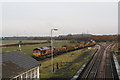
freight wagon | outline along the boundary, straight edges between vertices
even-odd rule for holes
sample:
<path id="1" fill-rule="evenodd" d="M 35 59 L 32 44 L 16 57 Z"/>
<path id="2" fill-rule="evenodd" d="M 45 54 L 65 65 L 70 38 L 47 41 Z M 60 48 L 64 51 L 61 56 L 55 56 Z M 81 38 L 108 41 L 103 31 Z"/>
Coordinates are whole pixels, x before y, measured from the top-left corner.
<path id="1" fill-rule="evenodd" d="M 96 43 L 96 42 L 92 40 L 92 41 L 82 44 L 73 46 L 62 46 L 62 47 L 58 49 L 57 50 L 54 46 L 52 50 L 51 47 L 52 46 L 49 46 L 37 48 L 34 49 L 32 54 L 35 59 L 40 60 L 42 59 L 51 57 L 51 53 L 52 51 L 54 56 L 59 55 L 64 53 L 73 51 L 83 48 L 94 46 Z"/>

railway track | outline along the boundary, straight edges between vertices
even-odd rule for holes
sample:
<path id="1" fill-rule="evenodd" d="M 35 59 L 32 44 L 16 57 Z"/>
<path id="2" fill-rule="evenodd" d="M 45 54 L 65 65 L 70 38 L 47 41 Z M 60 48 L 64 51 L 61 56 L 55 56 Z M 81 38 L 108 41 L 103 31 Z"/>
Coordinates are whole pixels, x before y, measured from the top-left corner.
<path id="1" fill-rule="evenodd" d="M 114 44 L 113 43 L 111 44 L 107 45 L 109 46 L 104 46 L 100 44 L 99 47 L 100 45 L 100 51 L 99 49 L 88 64 L 83 70 L 80 74 L 78 78 L 76 79 L 79 80 L 87 80 L 91 79 L 94 80 L 101 79 L 105 80 L 108 79 L 113 80 L 117 80 L 118 79 L 115 67 L 112 56 L 111 49 Z"/>

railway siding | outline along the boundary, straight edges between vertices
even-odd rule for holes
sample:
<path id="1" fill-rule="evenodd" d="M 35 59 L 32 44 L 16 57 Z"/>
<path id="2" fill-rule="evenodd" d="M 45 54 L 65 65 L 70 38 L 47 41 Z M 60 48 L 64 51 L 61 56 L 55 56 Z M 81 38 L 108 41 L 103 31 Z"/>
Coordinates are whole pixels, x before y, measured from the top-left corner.
<path id="1" fill-rule="evenodd" d="M 85 71 L 85 67 L 86 69 L 88 65 L 96 53 L 98 53 L 100 49 L 96 50 L 96 52 L 93 52 L 95 53 L 91 55 L 91 56 L 82 66 L 73 77 L 71 80 L 77 80 L 80 75 L 80 73 L 81 75 L 84 69 Z M 99 46 L 99 48 L 100 48 L 100 47 Z"/>
<path id="2" fill-rule="evenodd" d="M 83 65 L 83 69 L 82 67 L 78 72 L 71 80 L 78 80 L 82 79 L 83 80 L 83 79 L 85 80 L 94 79 L 92 80 L 97 79 L 107 79 L 118 80 L 118 76 L 119 76 L 119 80 L 120 80 L 120 67 L 117 61 L 116 63 L 115 60 L 116 62 L 115 58 L 113 61 L 113 57 L 112 54 L 114 53 L 110 52 L 113 50 L 111 50 L 113 45 L 115 44 L 113 43 L 112 43 L 108 45 L 103 46 L 105 45 L 100 45 L 101 48 L 100 49 L 93 57 L 88 63 L 88 66 L 87 64 L 85 68 L 85 65 Z M 115 64 L 113 63 L 115 62 Z M 115 66 L 116 64 L 116 68 Z M 117 72 L 116 70 L 117 68 Z"/>

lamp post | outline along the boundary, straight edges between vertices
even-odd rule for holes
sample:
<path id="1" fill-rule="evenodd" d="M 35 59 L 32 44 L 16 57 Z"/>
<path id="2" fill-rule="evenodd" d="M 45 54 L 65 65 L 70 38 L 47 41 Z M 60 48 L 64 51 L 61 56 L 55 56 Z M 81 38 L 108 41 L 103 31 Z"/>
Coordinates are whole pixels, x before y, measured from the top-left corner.
<path id="1" fill-rule="evenodd" d="M 51 71 L 54 72 L 54 68 L 53 61 L 53 46 L 52 33 L 53 31 L 57 31 L 59 29 L 55 28 L 53 29 L 51 29 Z"/>

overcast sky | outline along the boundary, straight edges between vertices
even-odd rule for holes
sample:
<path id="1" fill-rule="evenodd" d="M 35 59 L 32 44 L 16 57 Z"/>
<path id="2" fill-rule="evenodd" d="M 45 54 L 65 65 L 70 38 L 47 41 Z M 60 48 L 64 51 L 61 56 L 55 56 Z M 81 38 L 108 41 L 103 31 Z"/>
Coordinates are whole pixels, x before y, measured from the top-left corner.
<path id="1" fill-rule="evenodd" d="M 50 29 L 52 28 L 56 28 L 60 29 L 56 32 L 54 32 L 54 35 L 69 34 L 71 33 L 76 34 L 83 33 L 102 34 L 117 34 L 118 28 L 118 6 L 117 2 L 36 2 L 32 3 L 28 2 L 10 2 L 6 3 L 2 3 L 2 36 L 25 36 L 23 35 L 34 36 L 32 35 L 41 36 L 50 35 Z"/>

